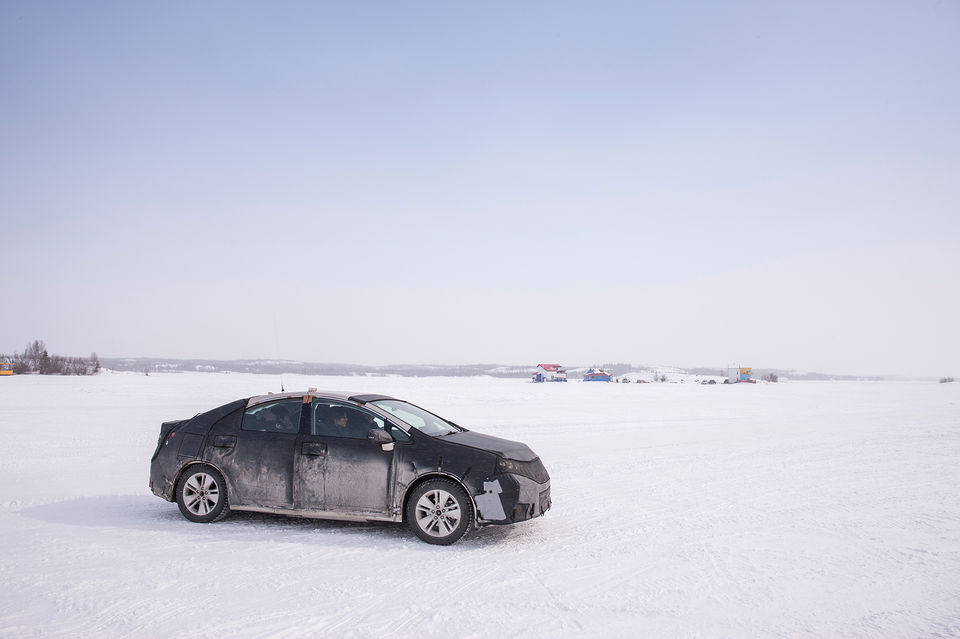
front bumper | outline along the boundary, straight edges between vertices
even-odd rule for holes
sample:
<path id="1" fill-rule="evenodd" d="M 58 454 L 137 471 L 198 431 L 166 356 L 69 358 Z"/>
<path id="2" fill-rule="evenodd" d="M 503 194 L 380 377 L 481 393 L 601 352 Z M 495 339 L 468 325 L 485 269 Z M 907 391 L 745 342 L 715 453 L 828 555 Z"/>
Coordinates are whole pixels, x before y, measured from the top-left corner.
<path id="1" fill-rule="evenodd" d="M 494 524 L 498 525 L 515 523 L 538 517 L 544 514 L 552 505 L 550 482 L 540 483 L 523 476 L 512 474 L 501 474 L 490 482 L 484 482 L 484 492 L 474 497 L 478 510 L 478 525 Z"/>

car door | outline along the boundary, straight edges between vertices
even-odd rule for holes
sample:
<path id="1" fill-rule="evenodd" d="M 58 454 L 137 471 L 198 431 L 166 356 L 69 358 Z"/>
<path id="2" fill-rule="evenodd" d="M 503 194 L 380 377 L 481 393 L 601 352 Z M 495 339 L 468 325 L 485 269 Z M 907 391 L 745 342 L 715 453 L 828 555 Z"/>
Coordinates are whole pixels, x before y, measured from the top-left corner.
<path id="1" fill-rule="evenodd" d="M 310 410 L 310 432 L 305 434 L 297 448 L 295 464 L 294 499 L 296 508 L 354 515 L 389 516 L 393 486 L 394 452 L 366 439 L 370 428 L 384 428 L 384 420 L 361 408 L 340 402 L 314 398 Z"/>
<path id="2" fill-rule="evenodd" d="M 232 485 L 233 493 L 231 501 L 239 505 L 268 508 L 293 508 L 294 455 L 299 434 L 302 400 L 298 397 L 269 401 L 246 408 L 237 436 L 233 453 L 222 457 L 221 466 Z"/>

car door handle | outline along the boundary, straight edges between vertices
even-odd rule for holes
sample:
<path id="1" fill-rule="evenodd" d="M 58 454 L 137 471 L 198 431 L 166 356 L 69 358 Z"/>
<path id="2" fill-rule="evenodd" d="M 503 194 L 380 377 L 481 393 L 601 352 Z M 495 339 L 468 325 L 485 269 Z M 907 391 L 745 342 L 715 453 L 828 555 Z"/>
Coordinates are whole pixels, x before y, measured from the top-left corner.
<path id="1" fill-rule="evenodd" d="M 303 442 L 301 452 L 305 455 L 321 456 L 326 454 L 327 447 L 325 443 L 319 442 Z"/>

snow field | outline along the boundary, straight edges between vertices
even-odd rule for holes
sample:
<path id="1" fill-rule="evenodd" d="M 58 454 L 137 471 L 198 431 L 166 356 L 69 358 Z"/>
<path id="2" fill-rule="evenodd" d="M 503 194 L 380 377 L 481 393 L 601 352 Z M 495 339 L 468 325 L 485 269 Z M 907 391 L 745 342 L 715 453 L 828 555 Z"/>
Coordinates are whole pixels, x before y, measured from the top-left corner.
<path id="1" fill-rule="evenodd" d="M 804 382 L 746 385 L 535 383 L 495 378 L 283 377 L 285 387 L 379 392 L 408 399 L 473 430 L 526 442 L 540 455 L 552 476 L 554 507 L 545 517 L 513 526 L 482 528 L 450 548 L 429 547 L 399 525 L 338 523 L 237 513 L 214 525 L 193 524 L 147 489 L 149 463 L 161 421 L 182 418 L 241 397 L 279 390 L 280 379 L 268 376 L 199 373 L 142 375 L 107 373 L 89 378 L 26 376 L 0 379 L 0 636 L 5 637 L 574 637 L 881 637 L 960 636 L 960 385 L 911 382 Z"/>

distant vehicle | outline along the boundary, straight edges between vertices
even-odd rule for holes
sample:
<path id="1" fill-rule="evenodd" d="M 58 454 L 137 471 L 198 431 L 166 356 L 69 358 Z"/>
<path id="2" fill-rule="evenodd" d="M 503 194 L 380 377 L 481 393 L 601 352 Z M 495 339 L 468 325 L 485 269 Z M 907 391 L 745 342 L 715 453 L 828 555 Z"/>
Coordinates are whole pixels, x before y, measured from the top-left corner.
<path id="1" fill-rule="evenodd" d="M 8 376 L 13 375 L 13 363 L 7 362 L 0 362 L 0 376 Z"/>
<path id="2" fill-rule="evenodd" d="M 940 379 L 940 383 L 950 383 L 955 381 L 953 377 L 945 377 Z"/>
<path id="3" fill-rule="evenodd" d="M 541 516 L 551 507 L 550 477 L 538 456 L 524 444 L 470 431 L 405 401 L 381 395 L 308 391 L 264 395 L 238 400 L 188 419 L 162 423 L 157 448 L 151 460 L 150 490 L 167 501 L 176 501 L 184 518 L 201 523 L 218 521 L 231 510 L 263 512 L 334 520 L 406 522 L 417 536 L 428 543 L 446 545 L 456 542 L 471 529 L 490 524 L 510 524 Z"/>

